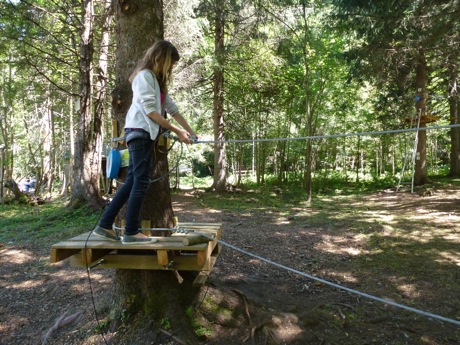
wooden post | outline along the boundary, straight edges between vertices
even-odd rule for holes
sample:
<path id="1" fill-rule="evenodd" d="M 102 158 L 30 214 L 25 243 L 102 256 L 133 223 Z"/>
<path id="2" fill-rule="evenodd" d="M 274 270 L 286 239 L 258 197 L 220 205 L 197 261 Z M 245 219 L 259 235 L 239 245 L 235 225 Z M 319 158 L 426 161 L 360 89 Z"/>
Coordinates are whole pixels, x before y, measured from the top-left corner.
<path id="1" fill-rule="evenodd" d="M 151 229 L 151 221 L 149 220 L 142 220 L 141 223 L 141 228 Z M 151 233 L 150 230 L 143 230 L 140 232 L 147 236 L 150 236 Z"/>

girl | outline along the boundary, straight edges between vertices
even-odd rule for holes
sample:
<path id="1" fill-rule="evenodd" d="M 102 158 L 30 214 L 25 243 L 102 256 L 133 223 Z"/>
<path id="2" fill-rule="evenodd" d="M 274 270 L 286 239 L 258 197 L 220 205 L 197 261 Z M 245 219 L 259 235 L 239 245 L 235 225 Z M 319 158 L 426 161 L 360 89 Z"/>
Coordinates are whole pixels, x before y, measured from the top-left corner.
<path id="1" fill-rule="evenodd" d="M 157 137 L 161 127 L 176 133 L 180 141 L 187 144 L 191 143 L 190 138 L 197 136 L 180 113 L 174 101 L 169 97 L 167 86 L 171 79 L 171 73 L 174 65 L 180 58 L 177 50 L 169 41 L 160 40 L 150 47 L 131 75 L 129 79 L 132 84 L 133 100 L 126 116 L 125 127 L 126 140 L 130 154 L 128 172 L 124 185 L 118 191 L 102 217 L 100 223 L 92 232 L 96 235 L 114 241 L 121 240 L 112 229 L 112 225 L 120 209 L 127 201 L 125 234 L 122 239 L 122 244 L 145 244 L 153 241 L 151 237 L 146 236 L 139 231 L 139 213 L 142 201 L 150 182 L 150 169 L 153 157 L 154 141 Z M 163 115 L 166 111 L 180 124 L 182 128 L 172 125 Z"/>

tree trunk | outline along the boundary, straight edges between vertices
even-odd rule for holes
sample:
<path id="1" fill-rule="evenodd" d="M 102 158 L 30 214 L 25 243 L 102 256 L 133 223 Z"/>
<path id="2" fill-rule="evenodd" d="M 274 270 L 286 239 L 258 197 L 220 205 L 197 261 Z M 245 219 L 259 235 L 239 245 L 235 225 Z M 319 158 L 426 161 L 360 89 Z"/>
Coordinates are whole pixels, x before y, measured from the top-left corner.
<path id="1" fill-rule="evenodd" d="M 308 17 L 306 7 L 306 3 L 304 2 L 302 3 L 304 26 L 305 24 L 304 33 L 303 60 L 304 64 L 304 69 L 305 77 L 304 75 L 305 99 L 305 110 L 307 122 L 307 136 L 313 136 L 313 112 L 310 105 L 310 91 L 309 68 L 309 64 L 307 46 L 309 43 L 308 35 L 309 35 Z M 312 139 L 307 139 L 306 144 L 306 152 L 305 150 L 306 158 L 304 180 L 306 191 L 306 202 L 311 204 L 312 196 Z"/>
<path id="2" fill-rule="evenodd" d="M 449 97 L 450 124 L 452 125 L 460 123 L 460 118 L 458 96 L 458 85 L 457 81 L 458 75 L 458 64 L 456 63 L 454 55 L 450 55 L 448 59 L 448 79 L 449 83 L 448 87 Z M 451 138 L 450 167 L 449 176 L 454 177 L 460 177 L 460 127 L 451 128 L 450 134 Z"/>
<path id="3" fill-rule="evenodd" d="M 416 92 L 419 97 L 416 106 L 417 115 L 422 119 L 426 114 L 427 83 L 427 70 L 426 61 L 423 49 L 420 49 L 418 54 L 416 76 Z M 427 137 L 426 130 L 418 130 L 418 136 L 414 177 L 414 185 L 419 186 L 426 184 L 428 180 L 427 177 L 427 168 L 426 153 Z M 421 120 L 420 124 L 420 128 L 426 127 L 425 123 Z"/>
<path id="4" fill-rule="evenodd" d="M 117 43 L 116 58 L 116 84 L 112 94 L 113 116 L 118 120 L 118 129 L 123 130 L 127 112 L 132 100 L 132 94 L 131 85 L 128 80 L 130 73 L 134 70 L 136 62 L 142 57 L 147 49 L 157 40 L 163 38 L 163 15 L 162 0 L 137 0 L 128 2 L 117 2 L 114 9 L 116 17 L 116 39 Z M 180 321 L 180 315 L 185 319 L 183 302 L 188 301 L 195 296 L 196 290 L 183 286 L 189 283 L 188 280 L 180 286 L 172 271 L 134 270 L 127 270 L 117 269 L 113 296 L 115 311 L 128 310 L 140 317 L 145 317 L 158 321 L 165 317 Z M 151 183 L 147 191 L 140 209 L 140 219 L 150 221 L 151 227 L 172 227 L 174 216 L 170 193 L 167 153 L 156 152 L 152 168 L 152 179 L 156 181 Z M 121 209 L 118 218 L 119 226 L 124 217 L 125 210 Z M 125 133 L 119 132 L 120 137 Z"/>
<path id="5" fill-rule="evenodd" d="M 148 327 L 153 322 L 158 325 L 163 320 L 170 320 L 172 327 L 176 330 L 180 330 L 181 337 L 189 338 L 193 337 L 193 332 L 190 327 L 190 323 L 185 314 L 186 309 L 193 305 L 199 291 L 199 289 L 192 286 L 193 279 L 188 277 L 187 273 L 183 274 L 184 282 L 180 285 L 172 271 L 134 270 L 117 270 L 114 285 L 114 291 L 112 300 L 119 312 L 130 316 L 130 320 L 142 320 L 144 316 L 145 318 L 141 323 Z"/>
<path id="6" fill-rule="evenodd" d="M 54 115 L 52 100 L 51 96 L 48 93 L 47 99 L 45 105 L 46 110 L 42 121 L 43 123 L 43 147 L 44 151 L 42 161 L 43 159 L 42 168 L 43 180 L 46 181 L 45 187 L 47 188 L 47 192 L 51 193 L 53 184 L 55 169 L 55 135 L 54 130 L 55 126 Z"/>
<path id="7" fill-rule="evenodd" d="M 214 147 L 214 160 L 215 165 L 214 174 L 214 184 L 213 186 L 215 190 L 221 192 L 226 190 L 227 174 L 227 165 L 225 139 L 224 106 L 224 72 L 223 68 L 224 58 L 224 15 L 223 10 L 224 4 L 224 0 L 215 0 L 215 54 L 217 62 L 214 68 L 214 138 L 215 142 Z"/>
<path id="8" fill-rule="evenodd" d="M 99 178 L 101 170 L 102 150 L 102 127 L 99 118 L 92 116 L 93 76 L 93 57 L 94 7 L 93 0 L 85 0 L 82 2 L 83 24 L 83 30 L 81 38 L 80 57 L 80 105 L 75 146 L 75 153 L 72 186 L 72 195 L 69 206 L 78 207 L 85 202 L 94 208 L 99 208 L 104 205 L 104 201 L 99 193 Z"/>

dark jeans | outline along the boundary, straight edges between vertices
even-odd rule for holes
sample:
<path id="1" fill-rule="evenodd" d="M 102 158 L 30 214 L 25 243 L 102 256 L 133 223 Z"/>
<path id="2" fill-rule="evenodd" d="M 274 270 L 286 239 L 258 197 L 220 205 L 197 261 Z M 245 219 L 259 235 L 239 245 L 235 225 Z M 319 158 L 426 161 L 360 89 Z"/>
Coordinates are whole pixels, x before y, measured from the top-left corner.
<path id="1" fill-rule="evenodd" d="M 146 191 L 149 186 L 151 165 L 153 157 L 153 141 L 150 139 L 137 138 L 130 141 L 128 146 L 130 155 L 129 160 L 128 173 L 124 184 L 117 192 L 101 219 L 99 226 L 107 229 L 111 229 L 116 216 L 125 203 L 128 202 L 125 216 L 126 222 L 125 235 L 134 235 L 139 233 L 139 214 L 142 202 Z"/>

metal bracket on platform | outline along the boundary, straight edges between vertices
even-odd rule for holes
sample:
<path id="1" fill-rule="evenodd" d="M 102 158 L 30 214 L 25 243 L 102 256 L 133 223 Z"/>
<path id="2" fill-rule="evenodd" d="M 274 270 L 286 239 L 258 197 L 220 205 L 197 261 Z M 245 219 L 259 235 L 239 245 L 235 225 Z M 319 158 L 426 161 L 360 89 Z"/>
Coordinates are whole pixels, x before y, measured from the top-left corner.
<path id="1" fill-rule="evenodd" d="M 92 265 L 88 267 L 88 270 L 90 270 L 104 263 L 105 261 L 106 260 L 102 259 L 98 261 Z"/>
<path id="2" fill-rule="evenodd" d="M 172 271 L 176 277 L 176 280 L 177 278 L 179 284 L 182 284 L 184 280 L 181 276 L 177 270 L 172 270 Z"/>

